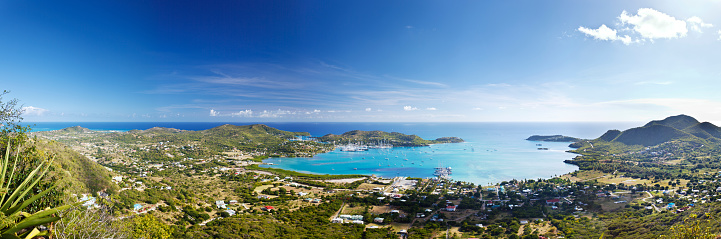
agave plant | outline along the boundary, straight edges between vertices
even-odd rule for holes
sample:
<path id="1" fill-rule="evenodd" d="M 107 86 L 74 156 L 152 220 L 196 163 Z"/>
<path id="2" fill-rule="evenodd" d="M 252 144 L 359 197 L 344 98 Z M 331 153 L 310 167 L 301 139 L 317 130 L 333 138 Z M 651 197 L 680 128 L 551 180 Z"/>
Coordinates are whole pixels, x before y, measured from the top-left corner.
<path id="1" fill-rule="evenodd" d="M 23 199 L 33 194 L 33 189 L 47 173 L 54 158 L 47 160 L 42 160 L 39 165 L 24 178 L 14 179 L 18 176 L 15 171 L 18 161 L 20 149 L 15 155 L 12 167 L 9 167 L 11 145 L 9 139 L 5 155 L 0 161 L 0 239 L 18 239 L 23 238 L 27 239 L 40 236 L 48 235 L 50 231 L 39 231 L 38 226 L 56 221 L 61 218 L 54 215 L 72 206 L 68 205 L 58 207 L 51 209 L 46 209 L 32 214 L 22 211 L 27 207 L 50 192 L 57 186 L 57 182 L 51 187 L 27 199 Z M 17 187 L 11 189 L 10 184 L 15 180 L 22 181 Z"/>

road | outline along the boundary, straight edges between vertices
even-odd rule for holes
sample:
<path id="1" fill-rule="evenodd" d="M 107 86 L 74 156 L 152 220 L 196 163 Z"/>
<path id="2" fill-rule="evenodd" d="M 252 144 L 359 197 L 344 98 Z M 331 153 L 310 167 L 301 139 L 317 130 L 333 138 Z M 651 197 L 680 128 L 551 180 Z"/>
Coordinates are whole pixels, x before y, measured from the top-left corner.
<path id="1" fill-rule="evenodd" d="M 645 191 L 649 196 L 647 197 L 642 199 L 642 201 L 646 202 L 646 200 L 654 197 L 650 192 L 646 191 Z M 651 203 L 655 211 L 660 212 L 660 208 L 659 210 L 655 205 L 655 203 L 651 202 L 653 203 Z"/>

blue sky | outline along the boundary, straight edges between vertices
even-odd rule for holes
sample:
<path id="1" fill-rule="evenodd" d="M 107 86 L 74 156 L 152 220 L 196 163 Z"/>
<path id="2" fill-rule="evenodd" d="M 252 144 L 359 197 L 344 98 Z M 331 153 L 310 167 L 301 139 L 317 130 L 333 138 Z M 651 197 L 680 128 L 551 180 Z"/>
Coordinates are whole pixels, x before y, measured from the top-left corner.
<path id="1" fill-rule="evenodd" d="M 708 1 L 384 1 L 209 1 L 88 1 L 71 2 L 5 1 L 0 4 L 0 81 L 3 89 L 12 91 L 6 98 L 18 98 L 26 109 L 25 121 L 208 121 L 239 122 L 292 121 L 404 121 L 644 121 L 685 113 L 703 121 L 721 122 L 721 59 L 721 1 Z"/>

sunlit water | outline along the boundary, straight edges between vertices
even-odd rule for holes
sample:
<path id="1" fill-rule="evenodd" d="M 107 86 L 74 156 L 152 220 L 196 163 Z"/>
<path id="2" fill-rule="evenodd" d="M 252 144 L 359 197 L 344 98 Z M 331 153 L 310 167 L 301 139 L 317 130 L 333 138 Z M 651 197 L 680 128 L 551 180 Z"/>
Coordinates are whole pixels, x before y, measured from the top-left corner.
<path id="1" fill-rule="evenodd" d="M 619 123 L 262 123 L 282 130 L 308 132 L 315 137 L 331 133 L 339 134 L 352 130 L 377 130 L 417 135 L 425 139 L 433 139 L 446 136 L 454 136 L 462 138 L 467 142 L 454 144 L 439 144 L 426 147 L 398 147 L 390 149 L 372 149 L 362 152 L 344 152 L 339 150 L 317 155 L 311 158 L 275 158 L 264 161 L 275 165 L 266 166 L 303 172 L 323 174 L 372 174 L 385 177 L 403 176 L 416 177 L 432 177 L 435 167 L 452 167 L 452 179 L 484 185 L 514 179 L 524 179 L 547 178 L 577 170 L 576 166 L 562 163 L 576 155 L 567 152 L 569 143 L 541 142 L 526 141 L 525 138 L 534 135 L 550 135 L 559 134 L 582 138 L 596 138 L 609 129 L 618 129 L 623 130 L 640 124 L 620 121 Z M 62 122 L 64 123 L 31 123 L 35 130 L 53 130 L 77 125 L 96 130 L 106 130 L 125 131 L 133 129 L 147 129 L 157 126 L 189 130 L 202 130 L 225 124 L 216 122 L 101 122 L 83 123 Z M 230 123 L 238 125 L 245 125 L 251 123 Z M 550 150 L 537 150 L 540 146 Z"/>

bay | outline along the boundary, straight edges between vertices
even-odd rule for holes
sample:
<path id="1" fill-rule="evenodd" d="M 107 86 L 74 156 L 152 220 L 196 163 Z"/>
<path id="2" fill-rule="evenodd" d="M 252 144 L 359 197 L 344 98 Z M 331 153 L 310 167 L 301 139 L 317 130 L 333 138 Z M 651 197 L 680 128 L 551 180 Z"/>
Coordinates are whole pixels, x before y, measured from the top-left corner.
<path id="1" fill-rule="evenodd" d="M 266 125 L 286 131 L 308 132 L 313 136 L 320 136 L 331 133 L 338 134 L 353 130 L 377 130 L 417 135 L 425 139 L 453 136 L 462 138 L 467 142 L 454 144 L 439 144 L 426 147 L 397 147 L 390 149 L 372 149 L 361 152 L 344 152 L 338 150 L 308 158 L 274 158 L 264 161 L 273 164 L 264 166 L 317 174 L 371 174 L 384 177 L 404 176 L 425 178 L 432 177 L 435 167 L 452 167 L 452 179 L 484 185 L 515 179 L 525 179 L 548 178 L 574 171 L 578 167 L 562 162 L 576 155 L 567 152 L 569 143 L 563 142 L 536 142 L 524 140 L 531 135 L 552 135 L 559 134 L 581 138 L 596 138 L 609 129 L 623 130 L 640 124 L 636 122 L 555 122 L 533 123 L 524 122 L 500 123 L 479 122 L 465 123 L 377 123 L 355 122 L 262 122 Z M 128 131 L 134 129 L 144 130 L 154 127 L 165 127 L 186 130 L 203 130 L 229 123 L 227 122 L 36 122 L 27 124 L 33 126 L 33 131 L 55 130 L 78 125 L 94 130 Z M 230 122 L 229 124 L 241 125 L 254 124 L 247 123 Z M 539 146 L 550 150 L 538 150 Z"/>

